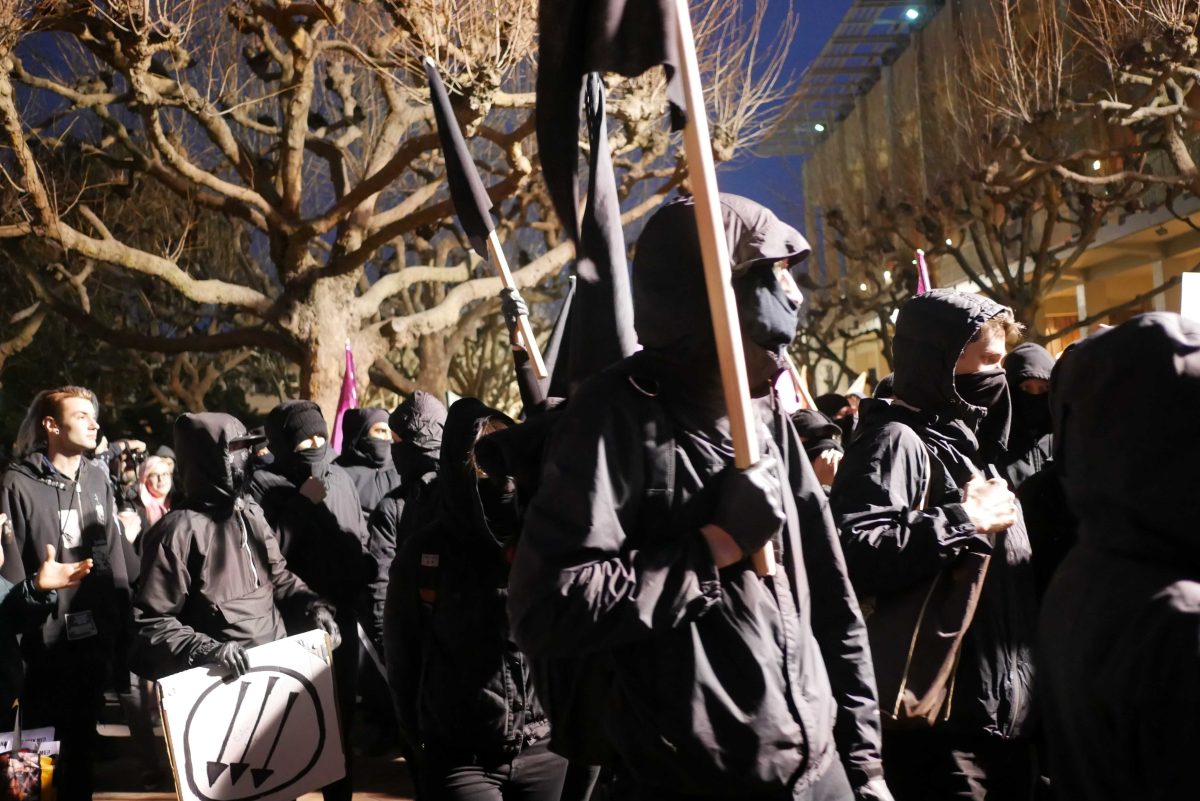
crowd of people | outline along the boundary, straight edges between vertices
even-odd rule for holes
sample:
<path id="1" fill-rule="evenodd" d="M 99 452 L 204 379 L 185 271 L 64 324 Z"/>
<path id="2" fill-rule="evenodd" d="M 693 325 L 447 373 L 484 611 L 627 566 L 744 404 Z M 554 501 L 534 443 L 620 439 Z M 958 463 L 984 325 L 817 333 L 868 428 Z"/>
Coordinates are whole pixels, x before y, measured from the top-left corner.
<path id="1" fill-rule="evenodd" d="M 1191 458 L 1200 444 L 1200 325 L 1169 313 L 1144 314 L 1076 343 L 1058 359 L 1024 337 L 1011 311 L 979 295 L 934 289 L 907 300 L 894 324 L 894 371 L 872 395 L 822 395 L 814 408 L 787 413 L 773 389 L 800 319 L 806 241 L 765 207 L 727 195 L 722 204 L 760 450 L 752 467 L 737 468 L 691 201 L 672 201 L 650 218 L 638 242 L 631 271 L 638 352 L 588 379 L 563 403 L 532 382 L 515 330 L 523 305 L 512 293 L 504 301 L 525 408 L 518 420 L 471 397 L 446 406 L 420 391 L 393 410 L 359 408 L 343 415 L 341 454 L 332 452 L 327 421 L 312 401 L 283 401 L 255 432 L 222 412 L 180 415 L 169 448 L 100 440 L 98 399 L 80 386 L 46 390 L 32 400 L 2 484 L 0 731 L 18 707 L 26 726 L 53 725 L 61 742 L 56 791 L 63 801 L 90 797 L 96 723 L 105 690 L 122 688 L 133 727 L 148 732 L 152 681 L 195 665 L 235 674 L 247 670 L 246 648 L 314 627 L 330 635 L 343 736 L 349 744 L 358 713 L 404 754 L 420 799 L 886 801 L 1178 798 L 1195 794 L 1188 751 L 1200 738 L 1197 632 L 1200 586 Z M 922 687 L 930 654 L 920 620 L 955 612 L 956 594 L 934 590 L 964 585 L 961 626 L 940 635 L 946 669 Z M 878 630 L 915 592 L 922 599 L 914 633 Z M 326 799 L 350 798 L 354 781 L 348 758 L 346 778 L 324 789 Z M 1148 403 L 1171 425 L 1170 438 L 1143 422 Z M 770 570 L 751 558 L 770 545 Z"/>

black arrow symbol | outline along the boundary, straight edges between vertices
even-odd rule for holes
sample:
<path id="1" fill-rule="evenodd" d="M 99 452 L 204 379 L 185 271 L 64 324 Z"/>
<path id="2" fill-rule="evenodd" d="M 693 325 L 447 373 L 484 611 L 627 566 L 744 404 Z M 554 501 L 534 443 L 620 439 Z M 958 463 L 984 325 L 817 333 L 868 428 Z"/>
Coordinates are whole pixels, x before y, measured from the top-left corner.
<path id="1" fill-rule="evenodd" d="M 273 742 L 262 768 L 251 769 L 252 780 L 256 789 L 261 786 L 272 774 L 274 770 L 267 768 L 279 743 L 288 718 L 300 692 L 291 692 L 288 697 L 282 717 Z"/>
<path id="2" fill-rule="evenodd" d="M 232 715 L 216 761 L 208 761 L 207 766 L 207 771 L 210 787 L 214 785 L 227 766 L 223 761 L 225 751 L 239 712 L 249 687 L 249 682 L 243 681 L 240 687 L 235 709 Z"/>
<path id="3" fill-rule="evenodd" d="M 266 705 L 274 687 L 278 680 L 279 676 L 269 676 L 264 696 L 251 731 L 242 754 L 240 761 L 230 764 L 231 783 L 236 784 L 249 766 L 247 758 L 263 716 Z"/>

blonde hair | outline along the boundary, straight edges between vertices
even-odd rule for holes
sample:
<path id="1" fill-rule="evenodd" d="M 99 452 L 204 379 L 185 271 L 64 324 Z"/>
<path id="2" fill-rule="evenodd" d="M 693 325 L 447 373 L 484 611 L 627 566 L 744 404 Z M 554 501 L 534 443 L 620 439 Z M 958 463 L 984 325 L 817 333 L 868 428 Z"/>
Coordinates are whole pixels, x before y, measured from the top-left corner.
<path id="1" fill-rule="evenodd" d="M 99 403 L 95 393 L 84 387 L 69 385 L 53 389 L 43 390 L 34 397 L 20 426 L 13 447 L 14 457 L 21 459 L 35 452 L 47 450 L 48 440 L 42 421 L 48 416 L 60 422 L 64 402 L 71 398 L 80 398 L 90 401 L 99 417 Z"/>
<path id="2" fill-rule="evenodd" d="M 974 342 L 985 336 L 989 336 L 996 333 L 1002 334 L 1006 343 L 1011 346 L 1020 340 L 1024 329 L 1023 325 L 1015 321 L 1012 311 L 1006 310 L 986 321 L 969 341 Z"/>

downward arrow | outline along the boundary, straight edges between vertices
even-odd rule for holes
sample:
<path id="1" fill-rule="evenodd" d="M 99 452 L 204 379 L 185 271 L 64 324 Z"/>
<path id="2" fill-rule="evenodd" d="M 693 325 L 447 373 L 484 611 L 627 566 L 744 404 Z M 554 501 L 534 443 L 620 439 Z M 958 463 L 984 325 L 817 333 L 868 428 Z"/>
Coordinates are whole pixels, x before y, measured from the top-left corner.
<path id="1" fill-rule="evenodd" d="M 210 787 L 214 785 L 224 771 L 227 766 L 223 761 L 226 748 L 229 742 L 232 731 L 249 686 L 249 682 L 243 681 L 240 686 L 235 708 L 228 725 L 226 733 L 216 760 L 207 762 L 207 771 Z"/>
<path id="2" fill-rule="evenodd" d="M 251 769 L 252 781 L 256 789 L 262 785 L 274 772 L 272 769 L 266 768 Z"/>

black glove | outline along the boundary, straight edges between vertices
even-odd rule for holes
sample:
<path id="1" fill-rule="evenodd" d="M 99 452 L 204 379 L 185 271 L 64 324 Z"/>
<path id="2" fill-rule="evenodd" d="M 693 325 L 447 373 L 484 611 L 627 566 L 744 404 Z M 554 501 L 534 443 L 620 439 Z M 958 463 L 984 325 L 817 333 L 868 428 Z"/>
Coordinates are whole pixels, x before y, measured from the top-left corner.
<path id="1" fill-rule="evenodd" d="M 329 636 L 332 648 L 337 649 L 341 643 L 340 629 L 335 621 L 333 611 L 327 606 L 323 604 L 316 604 L 309 609 L 309 617 L 312 624 L 323 631 Z"/>
<path id="2" fill-rule="evenodd" d="M 240 644 L 232 642 L 226 642 L 219 645 L 207 655 L 207 663 L 214 664 L 231 673 L 236 677 L 244 675 L 249 668 L 248 657 L 244 649 Z"/>
<path id="3" fill-rule="evenodd" d="M 526 304 L 519 292 L 515 289 L 503 288 L 500 293 L 501 301 L 501 308 L 510 336 L 515 336 L 519 317 L 528 316 L 529 312 Z"/>
<path id="4" fill-rule="evenodd" d="M 730 535 L 746 555 L 755 553 L 774 537 L 784 524 L 785 517 L 780 479 L 777 475 L 775 459 L 765 456 L 752 466 L 743 470 L 730 466 L 720 473 L 717 486 L 718 498 L 712 522 Z"/>

